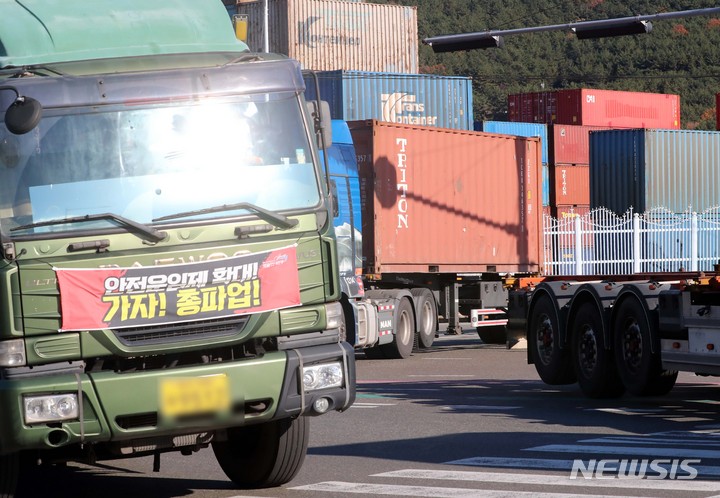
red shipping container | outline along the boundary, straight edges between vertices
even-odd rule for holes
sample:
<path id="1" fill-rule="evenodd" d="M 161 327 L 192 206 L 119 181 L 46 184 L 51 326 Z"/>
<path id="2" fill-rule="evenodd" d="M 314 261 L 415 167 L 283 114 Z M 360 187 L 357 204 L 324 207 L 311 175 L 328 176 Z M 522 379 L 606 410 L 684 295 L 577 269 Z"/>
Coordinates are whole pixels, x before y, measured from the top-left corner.
<path id="1" fill-rule="evenodd" d="M 595 131 L 611 129 L 607 127 L 593 126 L 565 125 L 554 124 L 550 133 L 549 148 L 549 164 L 576 164 L 589 165 L 589 136 L 590 132 Z"/>
<path id="2" fill-rule="evenodd" d="M 550 203 L 555 206 L 568 205 L 590 205 L 590 170 L 589 165 L 556 165 L 550 165 L 550 176 L 551 182 Z"/>
<path id="3" fill-rule="evenodd" d="M 680 99 L 679 95 L 588 89 L 557 90 L 557 123 L 564 124 L 613 127 L 618 128 L 637 128 L 680 129 Z"/>
<path id="4" fill-rule="evenodd" d="M 505 272 L 539 272 L 541 260 L 542 196 L 542 153 L 540 139 L 429 127 L 413 126 L 368 120 L 349 122 L 359 164 L 363 204 L 363 252 L 367 273 L 445 273 L 490 271 Z"/>
<path id="5" fill-rule="evenodd" d="M 532 92 L 508 95 L 508 121 L 515 122 L 538 123 L 554 123 L 556 116 L 556 92 L 551 91 L 545 92 Z"/>

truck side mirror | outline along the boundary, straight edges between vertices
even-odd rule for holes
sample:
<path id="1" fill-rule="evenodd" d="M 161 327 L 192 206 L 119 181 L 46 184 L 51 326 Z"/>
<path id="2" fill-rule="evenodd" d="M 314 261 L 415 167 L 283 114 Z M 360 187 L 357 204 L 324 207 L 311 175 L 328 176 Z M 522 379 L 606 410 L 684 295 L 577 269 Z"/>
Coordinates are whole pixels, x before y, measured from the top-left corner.
<path id="1" fill-rule="evenodd" d="M 313 120 L 316 136 L 318 140 L 318 147 L 323 150 L 329 148 L 332 144 L 332 138 L 331 115 L 328 102 L 324 101 L 311 100 L 306 103 L 307 105 L 308 111 Z"/>
<path id="2" fill-rule="evenodd" d="M 17 89 L 11 86 L 0 86 L 0 90 L 8 90 L 13 91 L 16 95 L 16 100 L 5 110 L 5 124 L 8 130 L 12 133 L 18 135 L 26 134 L 38 125 L 42 116 L 42 105 L 36 100 L 30 97 L 20 95 Z"/>

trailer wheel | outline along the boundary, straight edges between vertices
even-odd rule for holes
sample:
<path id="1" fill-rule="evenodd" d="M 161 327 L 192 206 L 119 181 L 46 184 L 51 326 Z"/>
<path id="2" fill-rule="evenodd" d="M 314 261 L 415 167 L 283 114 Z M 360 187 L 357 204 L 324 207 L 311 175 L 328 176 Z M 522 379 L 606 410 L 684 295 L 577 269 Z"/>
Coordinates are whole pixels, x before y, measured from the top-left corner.
<path id="1" fill-rule="evenodd" d="M 537 372 L 543 382 L 549 385 L 573 384 L 576 380 L 569 351 L 561 348 L 559 333 L 559 326 L 556 313 L 550 297 L 546 295 L 541 295 L 533 308 L 533 313 L 530 319 L 528 345 Z"/>
<path id="2" fill-rule="evenodd" d="M 18 453 L 0 456 L 0 498 L 14 498 L 18 482 L 18 478 L 20 471 L 20 459 Z"/>
<path id="3" fill-rule="evenodd" d="M 657 396 L 667 394 L 674 386 L 678 373 L 674 371 L 663 370 L 660 354 L 652 352 L 651 345 L 653 340 L 651 328 L 648 318 L 642 305 L 637 299 L 631 298 L 623 301 L 619 306 L 615 320 L 613 329 L 615 333 L 614 341 L 615 359 L 620 377 L 627 390 L 631 393 L 638 396 Z"/>
<path id="4" fill-rule="evenodd" d="M 228 440 L 219 441 L 212 444 L 217 461 L 228 478 L 241 488 L 245 489 L 275 487 L 285 484 L 293 479 L 301 467 L 307 451 L 309 440 L 309 417 L 302 416 L 292 419 L 283 419 L 250 426 L 228 429 Z"/>
<path id="5" fill-rule="evenodd" d="M 608 398 L 621 396 L 625 389 L 617 370 L 612 351 L 605 348 L 602 320 L 596 307 L 592 303 L 588 302 L 581 305 L 571 326 L 573 361 L 576 376 L 581 389 L 586 396 L 593 398 Z"/>
<path id="6" fill-rule="evenodd" d="M 380 346 L 386 358 L 393 359 L 403 359 L 407 358 L 411 355 L 415 341 L 415 321 L 411 304 L 407 298 L 402 298 L 396 307 L 393 319 L 394 331 L 394 337 L 393 342 L 386 344 Z"/>
<path id="7" fill-rule="evenodd" d="M 432 346 L 435 337 L 437 320 L 437 310 L 434 299 L 430 290 L 423 288 L 412 288 L 411 293 L 415 299 L 416 305 L 418 324 L 419 324 L 417 332 L 419 348 L 428 348 Z"/>

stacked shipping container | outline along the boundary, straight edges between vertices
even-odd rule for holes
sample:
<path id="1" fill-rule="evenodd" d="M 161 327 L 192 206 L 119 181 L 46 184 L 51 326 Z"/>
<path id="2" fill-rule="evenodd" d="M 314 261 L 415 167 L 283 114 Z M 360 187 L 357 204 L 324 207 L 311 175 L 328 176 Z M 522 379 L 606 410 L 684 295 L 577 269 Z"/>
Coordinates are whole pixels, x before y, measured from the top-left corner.
<path id="1" fill-rule="evenodd" d="M 269 51 L 284 54 L 298 60 L 304 68 L 320 71 L 347 69 L 366 71 L 418 73 L 418 39 L 416 7 L 327 0 L 268 0 L 268 31 L 267 35 Z M 240 2 L 236 8 L 237 14 L 247 16 L 247 42 L 251 50 L 259 52 L 264 51 L 264 1 Z"/>
<path id="2" fill-rule="evenodd" d="M 590 133 L 591 167 L 591 206 L 596 207 L 606 207 L 618 214 L 622 214 L 631 207 L 638 213 L 657 207 L 662 207 L 678 214 L 689 209 L 697 212 L 716 207 L 720 202 L 720 132 L 684 130 L 609 130 Z"/>
<path id="3" fill-rule="evenodd" d="M 322 98 L 329 102 L 333 119 L 340 119 L 350 121 L 373 119 L 395 123 L 467 130 L 472 130 L 472 90 L 471 79 L 466 77 L 451 77 L 423 74 L 385 73 L 343 70 L 322 72 L 318 73 L 318 81 Z M 315 99 L 314 84 L 308 78 L 306 97 Z"/>
<path id="4" fill-rule="evenodd" d="M 680 125 L 679 97 L 675 95 L 581 89 L 566 90 L 510 95 L 508 99 L 508 114 L 511 121 L 523 120 L 535 123 L 544 123 L 548 128 L 549 207 L 544 209 L 560 221 L 587 214 L 591 208 L 591 171 L 590 134 L 605 130 L 623 128 L 640 128 L 655 127 L 678 129 Z M 574 259 L 575 244 L 561 244 L 554 257 Z M 583 242 L 583 251 L 592 251 L 593 240 L 587 237 Z M 512 125 L 505 125 L 505 132 L 513 134 Z M 605 188 L 614 188 L 606 183 Z"/>
<path id="5" fill-rule="evenodd" d="M 680 101 L 678 95 L 589 89 L 567 89 L 561 90 L 509 95 L 508 100 L 508 114 L 511 121 L 525 120 L 549 124 L 549 149 L 550 205 L 553 216 L 560 218 L 572 217 L 590 210 L 590 157 L 589 134 L 597 130 L 624 128 L 649 128 L 680 129 Z"/>
<path id="6" fill-rule="evenodd" d="M 267 39 L 269 51 L 284 54 L 299 60 L 304 69 L 319 72 L 322 98 L 330 102 L 332 117 L 349 121 L 372 119 L 405 124 L 472 130 L 472 90 L 470 78 L 418 74 L 418 36 L 416 7 L 330 0 L 268 0 L 268 28 Z M 238 3 L 228 11 L 247 17 L 247 42 L 251 50 L 264 51 L 264 1 L 234 0 Z M 308 98 L 315 98 L 315 89 L 308 85 Z"/>
<path id="7" fill-rule="evenodd" d="M 508 95 L 508 120 L 513 121 L 536 122 L 551 124 L 597 126 L 617 128 L 647 128 L 680 129 L 680 99 L 678 95 L 589 89 L 566 89 L 553 91 Z"/>

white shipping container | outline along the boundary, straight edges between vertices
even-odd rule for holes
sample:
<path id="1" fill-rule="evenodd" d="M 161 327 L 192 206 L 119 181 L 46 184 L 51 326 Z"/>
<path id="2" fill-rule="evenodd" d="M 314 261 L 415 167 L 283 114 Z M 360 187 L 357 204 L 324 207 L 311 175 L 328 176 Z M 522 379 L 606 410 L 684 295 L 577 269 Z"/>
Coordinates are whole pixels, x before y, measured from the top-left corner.
<path id="1" fill-rule="evenodd" d="M 339 69 L 365 71 L 411 73 L 418 73 L 418 44 L 417 11 L 415 6 L 388 5 L 330 0 L 268 0 L 268 51 L 287 55 L 298 60 L 304 69 L 326 71 Z M 242 3 L 237 4 L 237 13 L 247 15 L 248 29 L 247 42 L 251 50 L 260 52 L 264 50 L 264 0 Z"/>

